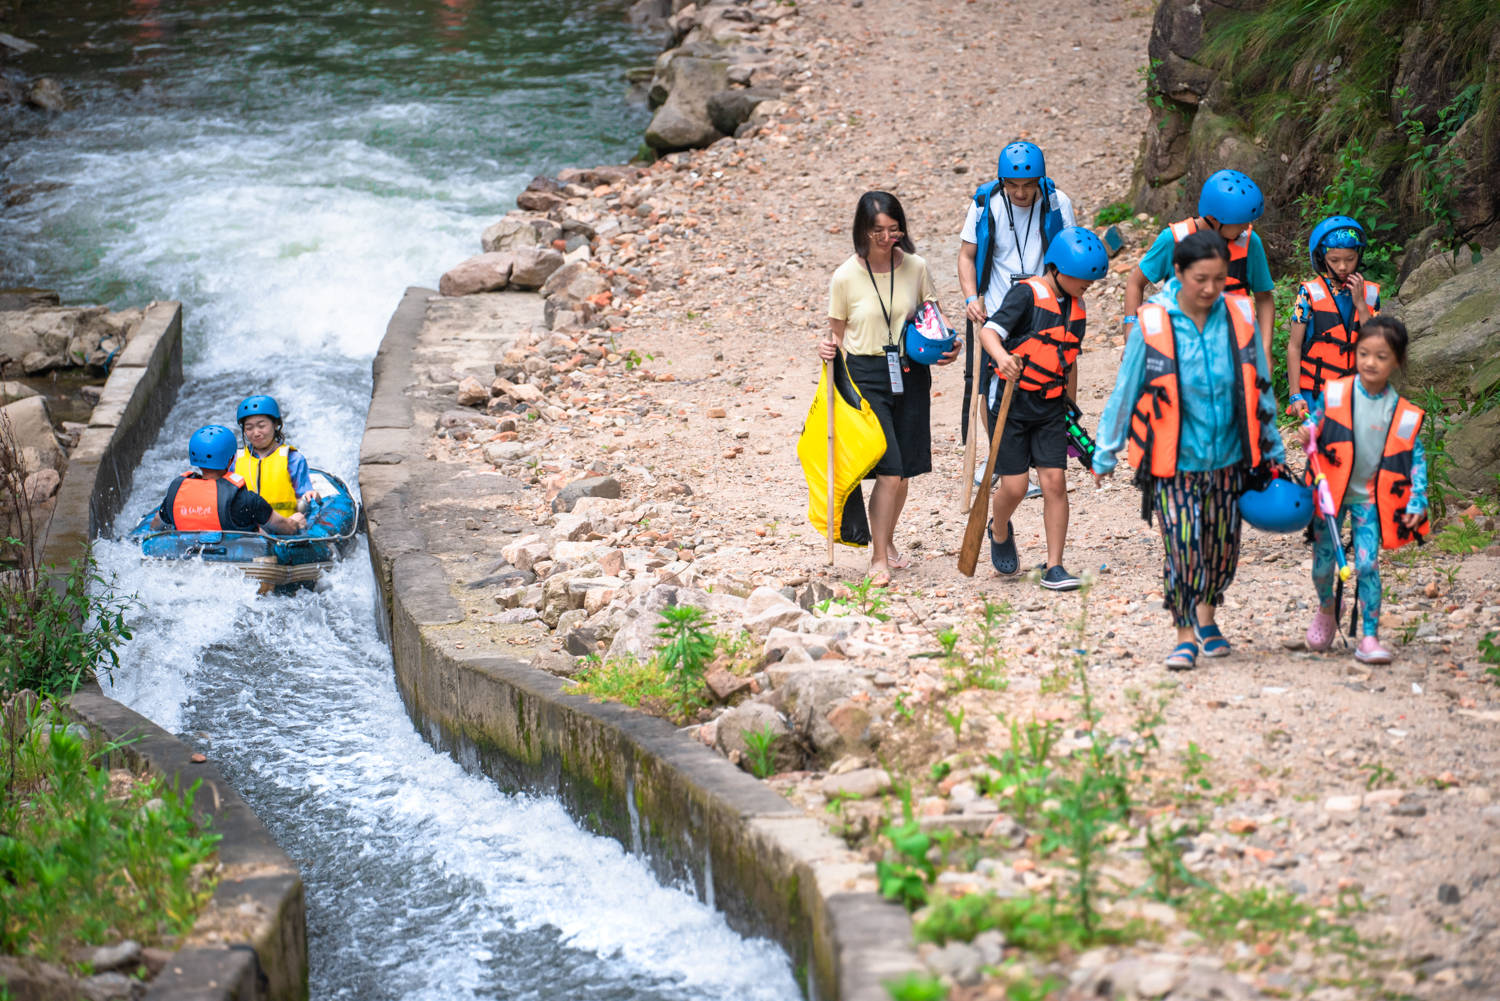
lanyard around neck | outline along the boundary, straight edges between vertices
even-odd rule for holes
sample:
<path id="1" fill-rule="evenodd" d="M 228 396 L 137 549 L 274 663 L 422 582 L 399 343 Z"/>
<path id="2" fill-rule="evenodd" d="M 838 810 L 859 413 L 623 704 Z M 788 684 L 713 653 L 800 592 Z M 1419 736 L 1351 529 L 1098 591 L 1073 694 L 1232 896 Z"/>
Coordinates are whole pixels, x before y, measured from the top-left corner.
<path id="1" fill-rule="evenodd" d="M 1029 240 L 1029 226 L 1023 226 L 1022 232 L 1018 233 L 1015 226 L 1012 202 L 1007 195 L 1004 198 L 1009 225 L 1018 254 L 1019 268 L 1024 272 L 1027 268 L 1025 253 Z M 1031 210 L 1035 218 L 1036 202 L 1032 203 Z"/>
<path id="2" fill-rule="evenodd" d="M 895 254 L 893 249 L 890 264 L 889 294 L 891 301 L 891 306 L 889 311 L 880 295 L 878 285 L 875 280 L 874 274 L 867 257 L 862 258 L 879 303 L 885 322 L 888 337 L 887 344 L 892 346 L 895 342 L 891 321 L 891 312 L 894 308 L 894 275 L 896 268 Z"/>

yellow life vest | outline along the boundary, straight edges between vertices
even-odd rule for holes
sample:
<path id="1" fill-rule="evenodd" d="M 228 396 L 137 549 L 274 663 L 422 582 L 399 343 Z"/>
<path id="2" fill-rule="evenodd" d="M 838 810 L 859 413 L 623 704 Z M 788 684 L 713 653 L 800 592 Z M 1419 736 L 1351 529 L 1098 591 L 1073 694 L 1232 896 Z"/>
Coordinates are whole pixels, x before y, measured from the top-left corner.
<path id="1" fill-rule="evenodd" d="M 288 444 L 282 444 L 264 458 L 255 456 L 248 447 L 240 450 L 236 456 L 234 472 L 243 478 L 248 489 L 258 494 L 269 503 L 275 512 L 285 517 L 289 517 L 296 512 L 298 497 L 289 472 L 289 456 L 294 447 Z"/>

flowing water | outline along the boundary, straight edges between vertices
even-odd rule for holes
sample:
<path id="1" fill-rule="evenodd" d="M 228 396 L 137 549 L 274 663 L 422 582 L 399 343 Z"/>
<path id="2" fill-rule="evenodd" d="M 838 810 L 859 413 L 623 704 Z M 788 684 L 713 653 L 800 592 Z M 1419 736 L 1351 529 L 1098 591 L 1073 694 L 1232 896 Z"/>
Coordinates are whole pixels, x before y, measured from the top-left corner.
<path id="1" fill-rule="evenodd" d="M 572 163 L 620 161 L 633 151 L 647 112 L 625 97 L 620 70 L 654 55 L 648 41 L 627 32 L 620 7 L 574 0 L 387 0 L 379 4 L 306 0 L 72 0 L 67 4 L 28 4 L 12 31 L 50 47 L 25 67 L 60 79 L 76 106 L 56 119 L 6 111 L 11 140 L 0 153 L 9 204 L 0 218 L 0 286 L 23 283 L 60 289 L 66 301 L 137 305 L 154 298 L 183 300 L 186 382 L 161 436 L 144 457 L 118 531 L 156 504 L 169 478 L 184 468 L 185 437 L 202 422 L 232 422 L 234 404 L 252 391 L 275 394 L 287 414 L 290 437 L 315 463 L 353 480 L 368 394 L 370 359 L 406 284 L 434 284 L 442 269 L 478 250 L 477 237 L 533 175 Z M 659 887 L 644 864 L 612 842 L 582 832 L 552 798 L 507 795 L 428 747 L 406 717 L 376 625 L 377 595 L 365 552 L 340 566 L 320 591 L 262 599 L 236 574 L 206 565 L 143 565 L 129 544 L 101 542 L 99 558 L 140 601 L 112 694 L 209 753 L 300 865 L 306 882 L 314 998 L 792 998 L 798 993 L 785 955 L 769 942 L 743 939 L 685 889 Z"/>

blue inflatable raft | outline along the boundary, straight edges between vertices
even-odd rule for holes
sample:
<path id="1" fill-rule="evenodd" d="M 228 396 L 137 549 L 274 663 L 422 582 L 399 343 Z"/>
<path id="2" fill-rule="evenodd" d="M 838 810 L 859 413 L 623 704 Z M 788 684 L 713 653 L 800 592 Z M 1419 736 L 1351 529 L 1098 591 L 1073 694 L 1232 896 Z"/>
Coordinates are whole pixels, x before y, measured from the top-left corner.
<path id="1" fill-rule="evenodd" d="M 143 557 L 174 560 L 192 559 L 240 565 L 247 576 L 260 582 L 263 591 L 310 585 L 336 560 L 352 551 L 360 524 L 360 506 L 344 480 L 323 470 L 310 469 L 313 487 L 320 496 L 307 513 L 308 529 L 303 535 L 287 536 L 235 531 L 153 531 L 150 524 L 156 510 L 148 512 L 128 535 L 139 540 Z"/>

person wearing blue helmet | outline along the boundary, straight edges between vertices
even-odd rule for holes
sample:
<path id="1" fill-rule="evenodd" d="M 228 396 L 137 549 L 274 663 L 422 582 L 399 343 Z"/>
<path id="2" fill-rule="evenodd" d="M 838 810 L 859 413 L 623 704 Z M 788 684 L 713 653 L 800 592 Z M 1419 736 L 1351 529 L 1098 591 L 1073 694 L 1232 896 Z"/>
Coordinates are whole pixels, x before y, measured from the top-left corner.
<path id="1" fill-rule="evenodd" d="M 246 444 L 235 457 L 234 471 L 242 477 L 253 491 L 261 495 L 280 514 L 288 516 L 298 510 L 299 501 L 316 499 L 317 495 L 311 481 L 308 465 L 301 452 L 287 442 L 283 433 L 283 417 L 277 401 L 269 395 L 254 395 L 243 400 L 237 409 L 237 419 Z"/>
<path id="2" fill-rule="evenodd" d="M 1228 244 L 1230 256 L 1224 294 L 1253 296 L 1258 328 L 1265 333 L 1274 329 L 1274 284 L 1262 242 L 1251 224 L 1264 213 L 1264 196 L 1253 180 L 1240 171 L 1225 169 L 1211 174 L 1200 190 L 1197 215 L 1172 224 L 1160 233 L 1145 256 L 1127 275 L 1123 322 L 1128 336 L 1149 284 L 1161 285 L 1173 277 L 1174 247 L 1189 234 L 1205 230 L 1216 232 Z M 1263 347 L 1268 370 L 1271 365 L 1268 332 Z"/>
<path id="3" fill-rule="evenodd" d="M 1069 517 L 1066 479 L 1068 402 L 1076 395 L 1078 355 L 1087 324 L 1083 295 L 1093 282 L 1106 277 L 1109 255 L 1098 235 L 1080 226 L 1061 230 L 1047 249 L 1042 274 L 1014 283 L 1001 305 L 979 330 L 980 345 L 1000 378 L 992 384 L 988 410 L 989 432 L 994 435 L 1002 382 L 1014 379 L 1017 386 L 1000 440 L 995 467 L 1001 478 L 992 495 L 990 534 L 991 560 L 998 574 L 1016 574 L 1020 567 L 1012 516 L 1027 493 L 1029 468 L 1036 468 L 1043 498 L 1043 522 L 1047 551 L 1040 584 L 1051 590 L 1077 589 L 1080 580 L 1064 568 L 1062 560 Z"/>
<path id="4" fill-rule="evenodd" d="M 243 478 L 230 471 L 237 443 L 234 431 L 221 425 L 209 425 L 196 430 L 189 440 L 189 462 L 198 469 L 183 473 L 168 486 L 164 499 L 152 519 L 153 530 L 257 532 L 263 527 L 274 534 L 293 535 L 306 530 L 306 520 L 300 513 L 285 517 L 275 512 L 263 498 L 247 488 Z"/>
<path id="5" fill-rule="evenodd" d="M 989 369 L 976 373 L 973 362 L 973 330 L 998 311 L 1013 283 L 1041 273 L 1048 245 L 1062 229 L 1076 224 L 1073 201 L 1048 178 L 1042 149 L 1030 142 L 1018 140 L 1006 145 L 998 155 L 997 176 L 975 190 L 962 228 L 958 264 L 959 282 L 965 296 L 966 333 L 965 406 L 960 422 L 966 441 L 972 392 L 984 392 Z"/>
<path id="6" fill-rule="evenodd" d="M 1217 623 L 1216 612 L 1236 574 L 1241 534 L 1240 494 L 1284 469 L 1285 447 L 1275 427 L 1275 400 L 1252 304 L 1245 296 L 1224 294 L 1231 251 L 1220 235 L 1208 229 L 1188 235 L 1174 247 L 1174 280 L 1138 310 L 1138 323 L 1130 330 L 1114 389 L 1099 422 L 1092 467 L 1096 480 L 1112 474 L 1120 448 L 1127 448 L 1146 521 L 1156 518 L 1164 544 L 1162 604 L 1170 612 L 1178 641 L 1164 662 L 1173 671 L 1195 668 L 1199 654 L 1211 658 L 1229 656 L 1232 647 Z"/>
<path id="7" fill-rule="evenodd" d="M 1366 243 L 1364 230 L 1356 220 L 1347 216 L 1330 216 L 1314 227 L 1309 239 L 1309 258 L 1315 278 L 1301 283 L 1288 329 L 1287 360 L 1288 385 L 1291 390 L 1288 411 L 1301 420 L 1318 404 L 1325 384 L 1354 374 L 1356 346 L 1361 326 L 1380 312 L 1380 287 L 1360 274 Z"/>

